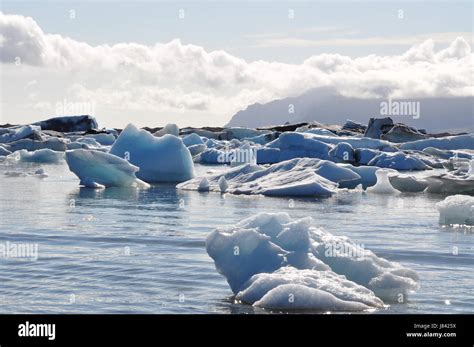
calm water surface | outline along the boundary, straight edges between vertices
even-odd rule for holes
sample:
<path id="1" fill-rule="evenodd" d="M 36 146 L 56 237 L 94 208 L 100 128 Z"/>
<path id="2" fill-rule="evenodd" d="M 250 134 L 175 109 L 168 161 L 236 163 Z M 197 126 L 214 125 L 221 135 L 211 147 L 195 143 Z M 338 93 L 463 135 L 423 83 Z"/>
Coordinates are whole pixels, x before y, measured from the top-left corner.
<path id="1" fill-rule="evenodd" d="M 35 177 L 7 177 L 5 171 L 34 171 L 40 166 L 33 164 L 8 165 L 0 163 L 0 243 L 29 243 L 38 245 L 38 259 L 0 259 L 0 313 L 263 313 L 249 306 L 233 303 L 232 294 L 224 278 L 217 273 L 205 250 L 205 237 L 218 225 L 233 224 L 258 212 L 272 212 L 287 211 L 294 218 L 312 216 L 318 225 L 337 235 L 345 235 L 381 256 L 414 269 L 419 273 L 421 288 L 404 304 L 393 305 L 380 313 L 474 313 L 474 235 L 471 231 L 441 228 L 438 224 L 438 213 L 434 205 L 443 197 L 422 195 L 378 196 L 356 193 L 342 193 L 328 199 L 294 199 L 294 205 L 284 198 L 251 197 L 177 191 L 172 185 L 156 186 L 148 190 L 110 188 L 105 190 L 79 188 L 77 178 L 63 165 L 41 165 L 50 176 L 43 179 Z M 220 168 L 198 166 L 197 171 L 202 172 Z"/>

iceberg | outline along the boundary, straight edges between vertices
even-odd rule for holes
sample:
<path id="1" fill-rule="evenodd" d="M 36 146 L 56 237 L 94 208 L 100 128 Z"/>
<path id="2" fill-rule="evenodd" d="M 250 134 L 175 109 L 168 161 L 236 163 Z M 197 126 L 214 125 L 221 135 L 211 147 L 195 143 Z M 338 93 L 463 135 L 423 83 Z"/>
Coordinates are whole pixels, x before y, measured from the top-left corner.
<path id="1" fill-rule="evenodd" d="M 91 150 L 78 149 L 66 151 L 66 161 L 70 169 L 80 180 L 81 185 L 92 188 L 115 187 L 129 187 L 146 188 L 150 186 L 136 177 L 135 173 L 140 169 L 125 160 L 112 154 Z"/>
<path id="2" fill-rule="evenodd" d="M 233 226 L 218 228 L 209 234 L 206 240 L 206 249 L 210 257 L 214 260 L 217 271 L 225 277 L 238 300 L 257 306 L 274 309 L 299 309 L 357 311 L 383 306 L 383 300 L 393 301 L 401 294 L 406 295 L 410 291 L 418 288 L 416 272 L 397 264 L 376 256 L 373 252 L 364 249 L 347 238 L 335 236 L 315 226 L 313 221 L 310 217 L 294 220 L 286 213 L 261 213 L 248 218 Z M 293 294 L 293 302 L 287 300 Z"/>
<path id="3" fill-rule="evenodd" d="M 436 204 L 436 206 L 440 214 L 439 219 L 439 224 L 446 225 L 451 225 L 455 224 L 462 225 L 467 225 L 474 226 L 474 197 L 465 195 L 452 195 L 447 197 L 442 201 Z"/>
<path id="4" fill-rule="evenodd" d="M 204 143 L 204 142 L 200 136 L 195 133 L 191 133 L 191 134 L 184 136 L 182 139 L 185 146 L 188 147 L 195 145 L 203 145 Z"/>
<path id="5" fill-rule="evenodd" d="M 351 169 L 339 166 L 339 165 L 329 161 L 307 158 L 297 158 L 265 167 L 256 165 L 248 164 L 233 168 L 223 173 L 208 176 L 207 179 L 209 183 L 209 191 L 217 192 L 221 192 L 219 181 L 223 176 L 227 183 L 226 192 L 233 194 L 260 194 L 270 196 L 318 196 L 322 197 L 329 196 L 336 192 L 338 184 L 345 182 L 361 181 L 361 177 Z M 179 184 L 177 188 L 185 190 L 198 190 L 202 178 L 199 177 Z"/>
<path id="6" fill-rule="evenodd" d="M 128 158 L 131 164 L 138 166 L 141 170 L 137 173 L 137 177 L 144 181 L 151 183 L 162 182 L 182 182 L 190 179 L 194 177 L 194 164 L 190 153 L 180 138 L 173 135 L 166 134 L 161 137 L 156 137 L 145 130 L 140 130 L 130 123 L 121 133 L 110 150 L 110 153 L 122 158 Z"/>
<path id="7" fill-rule="evenodd" d="M 314 139 L 309 134 L 299 133 L 284 133 L 279 136 L 279 138 L 269 143 L 263 148 L 259 149 L 257 152 L 257 162 L 262 164 L 269 163 L 274 163 L 296 158 L 309 158 L 330 159 L 328 152 L 333 148 L 330 145 Z"/>

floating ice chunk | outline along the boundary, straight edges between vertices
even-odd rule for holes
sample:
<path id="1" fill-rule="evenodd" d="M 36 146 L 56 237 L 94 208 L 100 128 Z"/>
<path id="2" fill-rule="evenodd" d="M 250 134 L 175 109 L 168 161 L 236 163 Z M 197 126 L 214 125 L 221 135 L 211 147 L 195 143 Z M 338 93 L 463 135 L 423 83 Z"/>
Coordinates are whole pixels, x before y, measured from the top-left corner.
<path id="1" fill-rule="evenodd" d="M 140 169 L 126 161 L 126 160 L 111 154 L 92 150 L 77 149 L 75 150 L 66 151 L 66 161 L 71 171 L 81 180 L 80 184 L 85 186 L 94 188 L 107 187 L 131 187 L 146 188 L 150 186 L 136 177 L 135 173 Z"/>
<path id="2" fill-rule="evenodd" d="M 21 150 L 14 153 L 8 156 L 24 162 L 49 163 L 57 163 L 61 162 L 64 158 L 64 152 L 60 152 L 47 149 L 40 149 L 35 151 L 29 152 L 25 150 Z"/>
<path id="3" fill-rule="evenodd" d="M 372 159 L 367 165 L 371 166 L 375 166 L 383 168 L 389 168 L 397 170 L 422 170 L 429 169 L 431 168 L 421 160 L 412 155 L 406 154 L 402 152 L 391 153 L 381 152 Z"/>
<path id="4" fill-rule="evenodd" d="M 440 214 L 439 219 L 439 223 L 445 225 L 455 224 L 464 225 L 474 225 L 474 197 L 465 195 L 452 195 L 447 197 L 442 201 L 436 204 L 436 206 Z"/>
<path id="5" fill-rule="evenodd" d="M 194 165 L 191 154 L 179 137 L 167 134 L 160 137 L 156 137 L 144 130 L 140 130 L 130 123 L 121 133 L 110 150 L 110 153 L 123 158 L 128 158 L 130 162 L 140 168 L 137 177 L 147 182 L 180 182 L 188 180 L 194 177 Z"/>
<path id="6" fill-rule="evenodd" d="M 185 145 L 185 146 L 189 147 L 195 145 L 200 145 L 204 144 L 204 143 L 201 137 L 195 133 L 191 133 L 191 134 L 184 136 L 182 140 Z"/>
<path id="7" fill-rule="evenodd" d="M 206 249 L 215 263 L 217 270 L 226 277 L 229 284 L 239 300 L 261 306 L 275 308 L 273 304 L 257 303 L 273 290 L 282 285 L 301 285 L 307 288 L 321 290 L 330 294 L 340 300 L 363 303 L 364 306 L 379 307 L 383 304 L 377 297 L 391 301 L 396 300 L 399 293 L 404 295 L 418 287 L 416 282 L 417 276 L 415 272 L 400 265 L 378 257 L 372 252 L 363 248 L 344 237 L 338 237 L 313 226 L 313 220 L 309 217 L 293 221 L 287 213 L 270 214 L 261 213 L 244 220 L 232 227 L 218 228 L 209 235 L 206 241 Z M 308 307 L 318 310 L 322 307 L 308 299 Z M 367 309 L 359 305 L 359 309 Z"/>
<path id="8" fill-rule="evenodd" d="M 255 165 L 249 164 L 234 168 L 224 173 L 228 186 L 227 192 L 233 194 L 260 194 L 270 196 L 330 196 L 336 191 L 337 185 L 336 183 L 322 176 L 323 175 L 339 181 L 355 179 L 361 178 L 350 170 L 343 168 L 339 168 L 336 164 L 329 162 L 306 158 L 301 159 L 295 159 L 272 165 L 266 168 Z M 182 183 L 177 186 L 179 189 L 190 190 L 197 190 L 200 182 L 202 178 L 197 178 Z M 222 175 L 222 173 L 214 175 L 208 176 L 209 186 L 210 191 L 220 192 L 218 181 Z"/>
<path id="9" fill-rule="evenodd" d="M 0 143 L 8 143 L 16 141 L 27 138 L 35 134 L 35 133 L 38 134 L 41 129 L 40 127 L 31 125 L 25 125 L 25 126 L 6 128 L 7 132 L 4 133 L 0 135 Z M 42 137 L 39 134 L 38 137 Z"/>
<path id="10" fill-rule="evenodd" d="M 365 189 L 370 186 L 376 185 L 377 179 L 375 172 L 381 169 L 377 167 L 367 166 L 354 166 L 350 164 L 339 164 L 339 166 L 349 169 L 356 173 L 360 176 L 360 180 L 346 181 L 340 182 L 339 185 L 340 188 L 346 188 L 353 189 L 360 185 Z M 397 171 L 391 170 L 395 173 Z"/>
<path id="11" fill-rule="evenodd" d="M 106 146 L 110 146 L 114 143 L 116 138 L 113 134 L 105 133 L 98 133 L 96 134 L 88 134 L 84 136 L 87 138 L 92 138 L 98 143 L 101 145 Z"/>
<path id="12" fill-rule="evenodd" d="M 288 132 L 280 135 L 280 137 L 266 145 L 266 147 L 274 150 L 268 153 L 271 153 L 269 159 L 263 156 L 267 153 L 264 151 L 260 151 L 257 153 L 258 163 L 272 163 L 279 162 L 295 158 L 312 158 L 329 159 L 328 153 L 332 147 L 327 144 L 312 138 L 311 134 L 296 133 L 292 132 Z"/>
<path id="13" fill-rule="evenodd" d="M 371 187 L 367 188 L 367 192 L 379 194 L 397 194 L 401 192 L 397 190 L 391 185 L 389 178 L 390 171 L 380 169 L 375 172 L 377 179 L 377 181 L 375 185 Z"/>
<path id="14" fill-rule="evenodd" d="M 441 194 L 474 194 L 474 179 L 470 177 L 459 177 L 448 174 L 444 174 L 440 176 L 431 176 L 426 178 L 427 183 L 428 181 L 428 186 L 425 191 L 426 193 Z"/>
<path id="15" fill-rule="evenodd" d="M 355 160 L 353 147 L 348 143 L 344 142 L 339 142 L 333 149 L 329 151 L 329 156 L 334 160 L 340 162 L 352 162 Z"/>
<path id="16" fill-rule="evenodd" d="M 221 176 L 218 181 L 219 188 L 221 193 L 225 193 L 229 187 L 226 179 L 225 176 Z"/>
<path id="17" fill-rule="evenodd" d="M 8 144 L 3 147 L 13 152 L 24 149 L 30 151 L 42 149 L 50 149 L 56 151 L 64 151 L 67 149 L 67 145 L 70 143 L 69 139 L 52 137 L 44 140 L 45 141 L 40 141 L 29 139 L 22 139 Z"/>
<path id="18" fill-rule="evenodd" d="M 197 145 L 192 145 L 188 147 L 187 147 L 193 157 L 203 152 L 207 149 L 207 146 L 204 144 L 195 144 Z"/>
<path id="19" fill-rule="evenodd" d="M 161 137 L 167 134 L 173 135 L 175 136 L 179 136 L 179 127 L 175 124 L 167 124 L 166 126 L 161 129 L 157 131 L 153 134 L 156 137 Z"/>
<path id="20" fill-rule="evenodd" d="M 389 180 L 391 185 L 397 190 L 401 192 L 421 192 L 425 190 L 428 186 L 428 182 L 424 179 L 413 176 L 403 175 L 392 175 L 394 176 L 389 176 Z"/>
<path id="21" fill-rule="evenodd" d="M 432 147 L 438 149 L 445 150 L 474 149 L 474 134 L 467 134 L 463 135 L 452 136 L 440 138 L 433 138 L 408 142 L 401 144 L 400 147 L 401 149 L 424 150 L 425 148 Z"/>
<path id="22" fill-rule="evenodd" d="M 209 191 L 209 182 L 205 176 L 204 178 L 202 178 L 198 186 L 197 190 L 200 191 Z"/>

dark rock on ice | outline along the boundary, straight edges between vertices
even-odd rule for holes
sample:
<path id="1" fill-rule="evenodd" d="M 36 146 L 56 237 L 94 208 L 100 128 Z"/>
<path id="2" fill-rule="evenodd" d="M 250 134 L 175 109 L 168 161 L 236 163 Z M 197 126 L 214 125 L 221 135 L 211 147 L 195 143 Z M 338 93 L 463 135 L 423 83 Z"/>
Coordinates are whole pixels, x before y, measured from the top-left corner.
<path id="1" fill-rule="evenodd" d="M 51 118 L 46 120 L 35 123 L 32 125 L 37 125 L 41 127 L 42 130 L 52 130 L 60 132 L 83 132 L 98 128 L 98 124 L 95 118 L 88 115 L 82 115 L 78 116 L 64 116 Z"/>

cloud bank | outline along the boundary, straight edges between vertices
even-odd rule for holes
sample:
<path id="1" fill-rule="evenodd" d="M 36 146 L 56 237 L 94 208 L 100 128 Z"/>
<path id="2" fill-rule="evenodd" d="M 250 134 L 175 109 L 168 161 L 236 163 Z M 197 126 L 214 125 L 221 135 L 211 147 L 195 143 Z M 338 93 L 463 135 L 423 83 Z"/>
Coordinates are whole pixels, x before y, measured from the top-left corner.
<path id="1" fill-rule="evenodd" d="M 35 109 L 44 113 L 52 112 L 53 105 L 66 99 L 75 102 L 93 101 L 102 114 L 98 118 L 106 117 L 108 125 L 123 126 L 112 122 L 123 121 L 112 112 L 124 114 L 124 119 L 133 114 L 138 125 L 159 125 L 172 120 L 182 125 L 221 125 L 227 122 L 234 113 L 250 104 L 257 102 L 263 103 L 279 98 L 298 95 L 314 87 L 331 86 L 345 96 L 369 98 L 374 97 L 408 98 L 473 95 L 472 77 L 474 72 L 472 48 L 464 38 L 458 36 L 444 49 L 436 51 L 434 40 L 428 39 L 415 45 L 403 54 L 390 56 L 371 55 L 356 58 L 335 54 L 323 54 L 312 56 L 297 65 L 263 60 L 249 62 L 220 50 L 209 52 L 202 47 L 183 43 L 178 39 L 149 46 L 133 43 L 94 46 L 55 34 L 45 33 L 33 18 L 0 13 L 0 51 L 3 83 L 11 86 L 2 92 L 2 107 L 9 111 L 9 118 L 19 102 L 27 109 Z"/>

